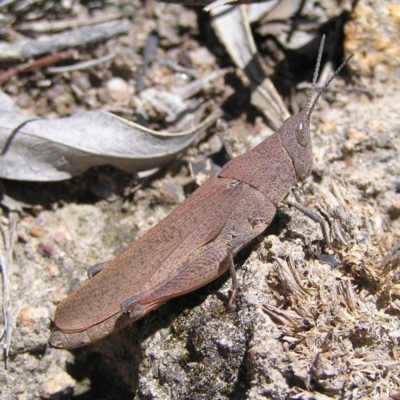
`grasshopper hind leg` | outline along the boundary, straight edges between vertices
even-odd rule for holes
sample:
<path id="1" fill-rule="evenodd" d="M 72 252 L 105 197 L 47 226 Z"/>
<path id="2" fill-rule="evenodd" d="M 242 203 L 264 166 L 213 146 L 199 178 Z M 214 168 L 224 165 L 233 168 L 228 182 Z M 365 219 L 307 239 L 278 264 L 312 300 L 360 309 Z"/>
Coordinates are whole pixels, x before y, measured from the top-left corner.
<path id="1" fill-rule="evenodd" d="M 227 261 L 229 268 L 232 281 L 232 293 L 231 297 L 229 301 L 228 307 L 231 308 L 234 302 L 238 292 L 239 286 L 235 267 L 233 258 L 235 253 L 237 252 L 236 248 L 240 248 L 249 243 L 258 234 L 252 231 L 240 235 L 234 238 L 228 243 L 227 248 Z"/>
<path id="2" fill-rule="evenodd" d="M 121 311 L 128 314 L 134 320 L 138 319 L 159 306 L 167 300 L 193 291 L 214 280 L 225 272 L 228 268 L 227 258 L 228 256 L 226 241 L 215 241 L 199 248 L 193 253 L 174 271 L 173 275 L 169 276 L 160 284 L 155 288 L 129 298 L 121 303 Z"/>

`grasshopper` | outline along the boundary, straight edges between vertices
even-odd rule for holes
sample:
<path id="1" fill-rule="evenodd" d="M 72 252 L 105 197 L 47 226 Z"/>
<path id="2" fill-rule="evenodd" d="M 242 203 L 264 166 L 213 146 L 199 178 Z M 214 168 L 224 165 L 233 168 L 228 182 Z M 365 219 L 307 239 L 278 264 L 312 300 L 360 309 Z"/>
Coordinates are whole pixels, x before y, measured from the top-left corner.
<path id="1" fill-rule="evenodd" d="M 92 267 L 93 278 L 59 304 L 54 317 L 55 328 L 50 339 L 50 345 L 59 348 L 76 348 L 96 341 L 141 318 L 170 299 L 193 291 L 214 280 L 230 269 L 233 282 L 232 302 L 237 289 L 237 285 L 233 257 L 253 239 L 265 230 L 273 219 L 278 203 L 284 199 L 295 184 L 303 181 L 312 173 L 313 157 L 310 134 L 310 119 L 317 101 L 330 83 L 349 60 L 351 55 L 330 78 L 312 101 L 321 61 L 324 37 L 320 46 L 312 87 L 304 110 L 288 118 L 275 133 L 249 152 L 230 161 L 217 173 L 212 176 L 170 214 L 124 252 L 109 262 Z"/>

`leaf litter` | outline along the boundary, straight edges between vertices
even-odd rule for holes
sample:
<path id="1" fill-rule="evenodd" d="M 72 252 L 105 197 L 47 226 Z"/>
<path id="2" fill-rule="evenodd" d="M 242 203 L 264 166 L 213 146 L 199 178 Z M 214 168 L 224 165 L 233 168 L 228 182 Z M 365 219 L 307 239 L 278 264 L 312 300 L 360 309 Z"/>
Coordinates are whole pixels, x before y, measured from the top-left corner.
<path id="1" fill-rule="evenodd" d="M 192 129 L 178 133 L 158 132 L 105 112 L 92 111 L 54 120 L 46 120 L 7 112 L 0 113 L 0 146 L 2 150 L 0 157 L 0 174 L 1 178 L 29 181 L 54 181 L 68 179 L 84 172 L 91 167 L 102 165 L 111 165 L 128 172 L 144 171 L 163 167 L 189 146 L 223 114 L 218 108 L 199 124 Z"/>
<path id="2" fill-rule="evenodd" d="M 84 271 L 87 266 L 112 257 L 164 217 L 184 197 L 182 189 L 192 182 L 188 168 L 174 166 L 150 185 L 126 186 L 113 203 L 98 201 L 87 204 L 69 202 L 61 195 L 52 202 L 29 202 L 29 183 L 19 184 L 4 180 L 4 209 L 1 221 L 5 234 L 11 227 L 7 204 L 14 208 L 13 196 L 27 201 L 20 204 L 13 262 L 9 271 L 13 298 L 11 320 L 13 331 L 8 372 L 1 370 L 1 379 L 7 383 L 3 398 L 14 398 L 19 394 L 31 398 L 69 395 L 95 396 L 98 392 L 119 398 L 156 398 L 353 398 L 398 398 L 400 390 L 398 357 L 399 337 L 399 231 L 397 176 L 399 145 L 395 94 L 390 92 L 391 82 L 381 74 L 369 80 L 370 91 L 382 94 L 370 98 L 347 83 L 353 94 L 339 79 L 322 100 L 313 122 L 314 176 L 297 193 L 298 197 L 320 212 L 328 222 L 332 238 L 330 246 L 324 243 L 319 226 L 285 205 L 279 208 L 276 220 L 254 247 L 244 263 L 238 258 L 238 276 L 243 285 L 235 311 L 227 311 L 225 299 L 229 297 L 230 281 L 224 279 L 185 297 L 172 301 L 140 323 L 112 336 L 103 342 L 72 354 L 47 348 L 51 315 L 72 282 L 84 280 Z M 118 56 L 91 71 L 67 71 L 55 78 L 40 70 L 20 74 L 3 86 L 15 101 L 3 100 L 22 128 L 35 123 L 58 125 L 77 111 L 117 106 L 108 102 L 106 89 L 101 86 L 116 74 L 127 82 L 131 96 L 118 105 L 120 115 L 138 117 L 138 105 L 142 107 L 141 116 L 153 132 L 171 131 L 166 115 L 173 121 L 180 109 L 158 109 L 135 94 L 134 82 L 142 64 L 141 54 L 146 38 L 156 26 L 139 6 L 128 35 L 88 52 L 81 51 L 80 60 L 97 59 L 118 49 Z M 196 64 L 197 73 L 193 75 L 172 69 L 162 59 L 177 60 L 179 65 L 194 71 L 188 55 L 198 49 L 198 29 L 193 10 L 157 2 L 154 13 L 162 22 L 160 48 L 144 75 L 145 90 L 156 88 L 167 93 L 181 94 L 173 91 L 220 70 L 208 62 Z M 228 132 L 235 155 L 248 149 L 248 145 L 267 131 L 263 118 L 268 119 L 266 106 L 261 106 L 257 121 L 241 119 L 229 107 Z M 240 7 L 238 32 L 245 32 L 243 54 L 250 55 L 234 70 L 246 86 L 255 78 L 240 71 L 255 56 L 246 8 Z M 272 27 L 267 15 L 254 29 L 266 37 L 263 45 L 267 71 L 284 59 L 284 52 L 273 45 L 270 36 Z M 310 15 L 314 28 L 349 6 L 325 1 L 316 6 L 306 1 L 302 16 Z M 221 76 L 207 89 L 198 84 L 193 98 L 182 97 L 188 110 L 223 92 Z M 221 147 L 212 145 L 213 136 L 199 150 L 190 147 L 184 160 L 192 161 Z M 305 25 L 295 31 L 297 46 L 304 38 L 312 42 L 315 33 Z M 66 192 L 94 177 L 89 172 L 65 184 Z M 95 170 L 104 182 L 113 182 L 117 176 L 113 170 Z M 96 117 L 106 115 L 118 126 L 132 125 L 103 112 L 89 111 Z M 286 47 L 288 23 L 277 33 L 280 45 Z M 35 191 L 54 196 L 55 182 Z M 40 20 L 40 7 L 30 11 L 30 21 Z M 54 119 L 33 121 L 27 114 L 49 116 Z M 237 92 L 235 108 L 244 103 L 242 89 Z M 302 103 L 302 85 L 291 104 Z M 217 109 L 220 101 L 214 100 L 207 110 Z M 221 38 L 223 44 L 231 54 L 228 38 Z M 13 106 L 14 102 L 23 110 L 23 115 Z M 285 118 L 276 112 L 271 119 Z M 213 51 L 217 43 L 209 43 Z"/>

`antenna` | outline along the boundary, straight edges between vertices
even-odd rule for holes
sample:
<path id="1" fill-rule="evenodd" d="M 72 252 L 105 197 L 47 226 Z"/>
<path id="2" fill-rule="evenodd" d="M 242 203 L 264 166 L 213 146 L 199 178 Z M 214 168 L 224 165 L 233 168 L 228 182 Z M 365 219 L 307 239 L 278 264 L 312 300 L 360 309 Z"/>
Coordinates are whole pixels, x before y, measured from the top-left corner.
<path id="1" fill-rule="evenodd" d="M 309 108 L 311 103 L 311 99 L 315 90 L 316 83 L 318 78 L 319 72 L 322 56 L 325 39 L 325 35 L 323 35 L 321 39 L 321 40 L 318 53 L 317 62 L 315 67 L 312 85 L 311 90 L 308 96 L 306 104 L 304 109 L 305 111 Z M 311 112 L 306 114 L 311 115 Z M 315 100 L 313 104 L 314 106 L 315 102 Z"/>
<path id="2" fill-rule="evenodd" d="M 328 86 L 332 81 L 340 72 L 352 57 L 353 57 L 354 53 L 349 56 L 346 59 L 339 67 L 323 86 L 323 87 L 318 93 L 312 104 L 310 109 L 307 113 L 308 117 L 310 117 L 318 100 L 322 94 L 326 89 Z M 311 94 L 312 94 L 315 86 L 315 73 L 314 75 L 314 79 L 313 81 Z M 320 57 L 320 53 L 318 57 L 317 65 L 319 68 Z M 308 99 L 307 102 L 306 106 L 308 107 L 309 105 Z M 321 50 L 321 45 L 320 47 L 320 52 Z M 323 43 L 323 41 L 320 42 Z M 317 73 L 317 68 L 316 71 Z"/>

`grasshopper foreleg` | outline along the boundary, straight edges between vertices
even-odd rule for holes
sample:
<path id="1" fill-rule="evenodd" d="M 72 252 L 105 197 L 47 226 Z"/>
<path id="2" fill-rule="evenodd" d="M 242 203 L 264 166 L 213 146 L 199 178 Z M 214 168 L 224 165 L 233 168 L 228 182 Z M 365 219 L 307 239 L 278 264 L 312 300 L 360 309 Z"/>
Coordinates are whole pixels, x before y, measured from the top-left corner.
<path id="1" fill-rule="evenodd" d="M 327 243 L 330 243 L 330 232 L 329 227 L 325 219 L 318 214 L 307 208 L 298 202 L 294 200 L 286 200 L 286 203 L 294 207 L 311 219 L 315 222 L 320 224 L 321 228 L 324 238 Z"/>

